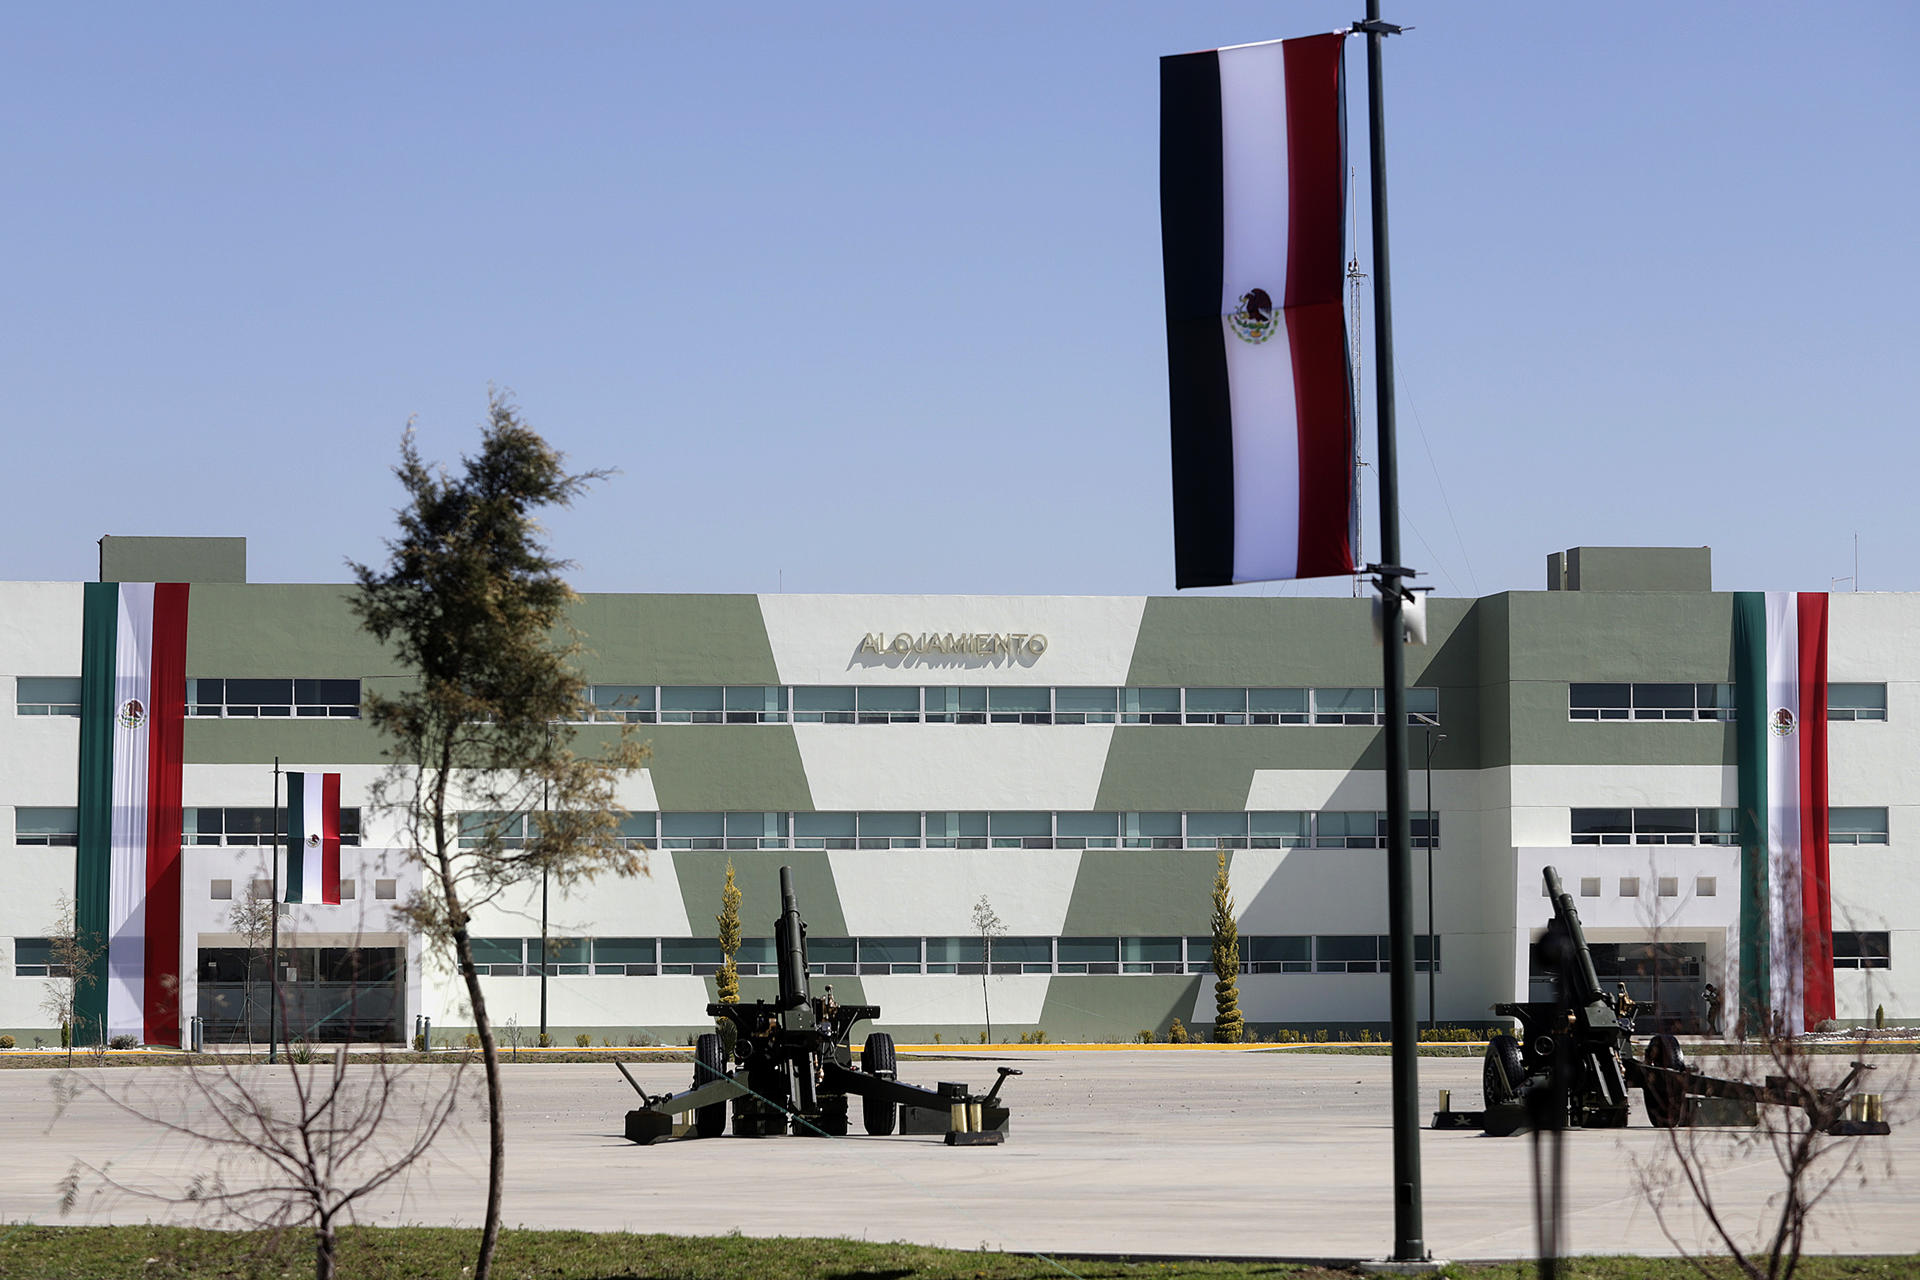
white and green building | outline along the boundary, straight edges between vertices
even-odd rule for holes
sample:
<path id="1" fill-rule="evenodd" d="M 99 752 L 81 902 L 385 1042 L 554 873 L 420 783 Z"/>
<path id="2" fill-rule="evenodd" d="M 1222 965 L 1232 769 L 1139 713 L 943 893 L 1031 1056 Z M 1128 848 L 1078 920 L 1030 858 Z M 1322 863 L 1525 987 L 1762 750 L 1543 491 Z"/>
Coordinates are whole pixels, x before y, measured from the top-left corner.
<path id="1" fill-rule="evenodd" d="M 900 1039 L 978 1039 L 990 1011 L 995 1038 L 1120 1039 L 1213 1020 L 1206 920 L 1217 856 L 1225 851 L 1240 915 L 1242 1011 L 1252 1029 L 1384 1027 L 1387 1015 L 1383 746 L 1378 652 L 1364 599 L 649 594 L 587 595 L 574 615 L 590 649 L 583 741 L 635 720 L 653 755 L 621 795 L 649 873 L 550 900 L 544 921 L 547 1023 L 557 1038 L 679 1040 L 709 1023 L 721 879 L 730 860 L 743 891 L 745 995 L 771 982 L 777 868 L 794 866 L 815 969 L 842 1000 L 875 1003 Z M 1695 1027 L 1704 983 L 1738 991 L 1743 922 L 1732 594 L 1711 590 L 1707 550 L 1581 548 L 1550 558 L 1548 589 L 1429 602 L 1427 644 L 1408 648 L 1420 966 L 1418 1009 L 1444 1023 L 1486 1023 L 1492 1003 L 1528 994 L 1530 943 L 1547 919 L 1539 868 L 1553 864 L 1577 897 L 1600 968 L 1676 1027 Z M 384 744 L 358 713 L 364 693 L 406 675 L 354 622 L 347 586 L 249 583 L 242 540 L 113 538 L 101 540 L 101 581 L 189 582 L 181 775 L 180 1007 L 217 1039 L 245 1036 L 250 968 L 243 907 L 264 891 L 274 826 L 274 767 L 342 774 L 345 901 L 281 908 L 283 959 L 297 1023 L 323 1037 L 401 1038 L 424 1013 L 441 1030 L 462 1025 L 460 986 L 393 914 L 419 884 L 392 822 L 368 807 Z M 1920 965 L 1920 883 L 1902 863 L 1920 847 L 1920 661 L 1907 641 L 1920 623 L 1920 594 L 1833 594 L 1827 659 L 1833 968 L 1840 1016 L 1920 1014 L 1903 976 Z M 43 1001 L 58 964 L 48 941 L 77 881 L 83 583 L 0 583 L 0 1027 L 27 1044 L 58 1035 Z M 475 922 L 495 1020 L 539 1024 L 543 924 L 538 886 Z M 984 896 L 1004 926 L 985 976 L 973 909 Z"/>

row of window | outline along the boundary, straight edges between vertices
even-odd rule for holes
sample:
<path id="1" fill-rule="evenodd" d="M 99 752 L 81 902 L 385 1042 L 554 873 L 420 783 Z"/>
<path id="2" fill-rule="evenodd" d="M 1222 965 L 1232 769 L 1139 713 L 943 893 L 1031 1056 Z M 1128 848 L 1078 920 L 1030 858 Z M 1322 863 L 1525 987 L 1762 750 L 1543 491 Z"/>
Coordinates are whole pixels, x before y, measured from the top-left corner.
<path id="1" fill-rule="evenodd" d="M 870 974 L 1188 974 L 1212 972 L 1210 937 L 1074 937 L 1006 936 L 993 938 L 989 949 L 978 935 L 955 937 L 809 937 L 806 942 L 809 973 L 826 976 Z M 548 938 L 545 961 L 549 975 L 606 975 L 717 974 L 724 957 L 715 938 Z M 1240 939 L 1242 973 L 1388 972 L 1389 942 L 1385 935 L 1249 936 Z M 537 976 L 543 963 L 540 938 L 477 937 L 472 940 L 476 965 L 489 976 Z M 777 966 L 773 938 L 746 938 L 734 958 L 741 975 L 776 976 Z M 1437 955 L 1435 940 L 1423 935 L 1415 938 L 1416 970 L 1426 972 L 1430 955 Z"/>
<path id="2" fill-rule="evenodd" d="M 246 846 L 285 844 L 284 810 L 263 807 L 183 808 L 183 844 L 193 846 Z M 15 809 L 15 840 L 17 844 L 73 847 L 77 844 L 78 810 L 74 807 L 21 807 Z M 343 847 L 361 844 L 361 809 L 343 807 L 340 812 L 340 834 Z"/>
<path id="3" fill-rule="evenodd" d="M 1730 808 L 1576 808 L 1571 810 L 1572 843 L 1576 845 L 1732 845 L 1738 843 L 1737 812 Z M 1884 807 L 1833 806 L 1829 810 L 1829 844 L 1889 844 L 1888 810 Z"/>
<path id="4" fill-rule="evenodd" d="M 1383 691 L 1367 687 L 1253 688 L 962 686 L 691 686 L 599 685 L 591 686 L 581 722 L 890 724 L 894 723 L 1037 724 L 1379 725 L 1384 722 Z M 1409 724 L 1438 724 L 1438 689 L 1416 688 L 1407 690 Z"/>
<path id="5" fill-rule="evenodd" d="M 623 838 L 632 846 L 668 849 L 781 850 L 791 848 L 862 849 L 919 848 L 1097 849 L 1344 848 L 1386 848 L 1387 816 L 1381 811 L 1161 812 L 976 811 L 942 812 L 749 812 L 633 813 L 620 824 Z M 461 847 L 476 847 L 494 834 L 506 848 L 522 846 L 536 817 L 475 812 L 461 815 Z M 1416 848 L 1439 840 L 1435 815 L 1421 812 L 1410 819 Z"/>
<path id="6" fill-rule="evenodd" d="M 1569 717 L 1574 720 L 1645 720 L 1732 721 L 1735 717 L 1733 686 L 1726 683 L 1590 682 L 1569 684 Z M 1887 720 L 1885 683 L 1838 683 L 1828 685 L 1828 721 Z"/>
<path id="7" fill-rule="evenodd" d="M 359 718 L 362 682 L 357 679 L 252 678 L 219 679 L 191 678 L 186 681 L 186 715 L 196 717 L 234 717 Z M 16 710 L 19 715 L 79 716 L 81 700 L 81 680 L 77 677 L 20 677 L 16 689 Z"/>

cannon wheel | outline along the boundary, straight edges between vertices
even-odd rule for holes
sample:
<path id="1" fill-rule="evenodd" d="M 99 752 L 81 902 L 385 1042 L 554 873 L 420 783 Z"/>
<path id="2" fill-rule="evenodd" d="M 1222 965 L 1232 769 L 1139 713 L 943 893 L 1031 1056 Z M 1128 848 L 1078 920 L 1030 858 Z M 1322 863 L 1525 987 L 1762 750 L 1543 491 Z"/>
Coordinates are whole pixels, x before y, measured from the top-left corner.
<path id="1" fill-rule="evenodd" d="M 1521 1051 L 1517 1041 L 1511 1037 L 1496 1035 L 1489 1040 L 1483 1071 L 1483 1091 L 1485 1106 L 1490 1109 L 1517 1101 L 1525 1073 Z"/>
<path id="2" fill-rule="evenodd" d="M 717 1034 L 703 1034 L 696 1039 L 693 1083 L 696 1088 L 726 1075 L 726 1059 L 721 1037 Z M 697 1136 L 703 1138 L 719 1137 L 724 1133 L 726 1121 L 726 1106 L 724 1102 L 695 1109 L 695 1128 Z"/>
<path id="3" fill-rule="evenodd" d="M 1687 1097 L 1683 1083 L 1666 1076 L 1650 1076 L 1642 1091 L 1650 1123 L 1656 1127 L 1672 1129 L 1684 1125 L 1688 1109 Z M 1648 1065 L 1679 1071 L 1686 1071 L 1687 1063 L 1677 1037 L 1669 1033 L 1660 1033 L 1650 1037 L 1643 1057 Z"/>
<path id="4" fill-rule="evenodd" d="M 863 1073 L 889 1080 L 897 1078 L 895 1049 L 892 1037 L 888 1033 L 874 1032 L 867 1037 L 862 1048 L 861 1069 Z M 897 1105 L 891 1100 L 863 1094 L 862 1101 L 864 1128 L 869 1135 L 882 1136 L 892 1134 L 896 1126 Z"/>

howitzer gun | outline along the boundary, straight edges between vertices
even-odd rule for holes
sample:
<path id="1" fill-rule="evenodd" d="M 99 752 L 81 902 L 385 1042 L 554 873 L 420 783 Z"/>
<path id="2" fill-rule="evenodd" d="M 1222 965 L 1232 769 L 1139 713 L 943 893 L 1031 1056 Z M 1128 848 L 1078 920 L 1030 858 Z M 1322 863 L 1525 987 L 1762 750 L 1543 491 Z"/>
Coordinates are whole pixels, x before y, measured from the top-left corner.
<path id="1" fill-rule="evenodd" d="M 782 1135 L 846 1136 L 850 1125 L 850 1098 L 858 1097 L 867 1134 L 945 1134 L 948 1145 L 990 1145 L 1005 1141 L 1010 1113 L 998 1095 L 1007 1078 L 1022 1072 L 1004 1066 L 989 1092 L 975 1095 L 964 1083 L 941 1082 L 932 1090 L 898 1081 L 893 1038 L 877 1031 L 866 1036 L 856 1064 L 850 1045 L 854 1025 L 880 1016 L 878 1006 L 838 1004 L 829 984 L 818 998 L 811 993 L 806 953 L 806 926 L 800 917 L 790 867 L 780 868 L 782 910 L 774 925 L 779 984 L 775 1001 L 709 1003 L 707 1013 L 729 1025 L 731 1035 L 703 1034 L 696 1039 L 692 1088 L 670 1095 L 650 1095 L 621 1064 L 615 1063 L 641 1098 L 641 1106 L 625 1114 L 625 1136 L 646 1145 L 681 1137 L 719 1137 L 725 1132 L 729 1103 L 736 1137 L 766 1137 Z"/>
<path id="2" fill-rule="evenodd" d="M 1437 1112 L 1435 1128 L 1481 1127 L 1492 1135 L 1507 1135 L 1531 1128 L 1624 1127 L 1630 1122 L 1630 1089 L 1641 1090 L 1652 1125 L 1670 1128 L 1697 1123 L 1714 1112 L 1700 1101 L 1715 1098 L 1733 1103 L 1732 1115 L 1750 1114 L 1755 1104 L 1803 1108 L 1815 1128 L 1834 1135 L 1887 1134 L 1891 1129 L 1877 1113 L 1877 1096 L 1865 1095 L 1866 1108 L 1855 1106 L 1857 1085 L 1871 1065 L 1855 1061 L 1841 1083 L 1820 1089 L 1786 1077 L 1770 1076 L 1761 1084 L 1706 1076 L 1689 1066 L 1676 1036 L 1663 1032 L 1648 1037 L 1643 1059 L 1635 1058 L 1632 1040 L 1633 1004 L 1623 988 L 1612 998 L 1602 991 L 1573 897 L 1564 890 L 1555 867 L 1542 870 L 1553 914 L 1538 945 L 1542 965 L 1556 980 L 1558 999 L 1495 1004 L 1492 1012 L 1518 1022 L 1518 1037 L 1495 1035 L 1489 1043 L 1483 1068 L 1484 1112 Z"/>

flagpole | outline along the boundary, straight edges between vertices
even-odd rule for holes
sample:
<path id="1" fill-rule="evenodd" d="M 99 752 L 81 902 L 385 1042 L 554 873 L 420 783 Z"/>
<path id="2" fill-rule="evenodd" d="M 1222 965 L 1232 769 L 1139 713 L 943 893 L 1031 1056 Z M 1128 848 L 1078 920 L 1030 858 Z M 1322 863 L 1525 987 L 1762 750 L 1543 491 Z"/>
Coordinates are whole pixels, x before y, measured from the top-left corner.
<path id="1" fill-rule="evenodd" d="M 1388 831 L 1388 880 L 1395 1241 L 1394 1261 L 1422 1261 L 1429 1255 L 1424 1241 L 1418 1107 L 1418 1056 L 1403 609 L 1407 593 L 1403 581 L 1413 573 L 1400 565 L 1392 335 L 1381 47 L 1385 37 L 1402 29 L 1381 21 L 1379 0 L 1367 0 L 1367 19 L 1353 28 L 1367 38 L 1371 205 L 1375 307 L 1375 364 L 1380 504 L 1380 565 L 1374 566 L 1382 599 L 1384 726 Z"/>
<path id="2" fill-rule="evenodd" d="M 269 903 L 272 920 L 271 927 L 269 1031 L 269 1063 L 275 1063 L 277 1052 L 279 997 L 278 930 L 280 835 L 280 761 L 276 754 L 273 770 L 273 806 L 271 812 L 271 822 L 275 828 L 270 845 L 270 880 L 271 890 Z"/>

